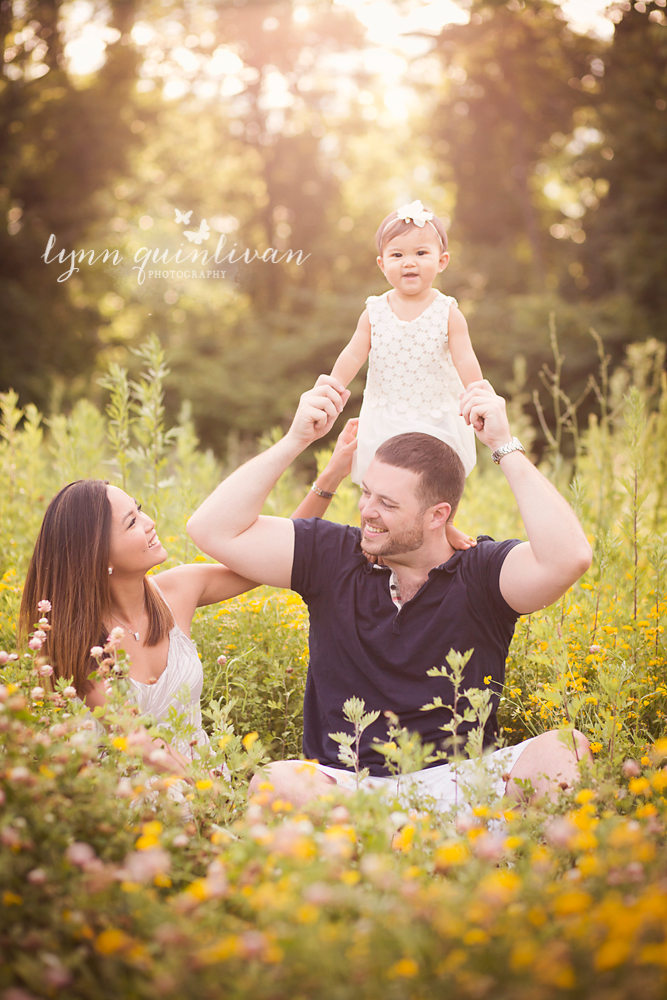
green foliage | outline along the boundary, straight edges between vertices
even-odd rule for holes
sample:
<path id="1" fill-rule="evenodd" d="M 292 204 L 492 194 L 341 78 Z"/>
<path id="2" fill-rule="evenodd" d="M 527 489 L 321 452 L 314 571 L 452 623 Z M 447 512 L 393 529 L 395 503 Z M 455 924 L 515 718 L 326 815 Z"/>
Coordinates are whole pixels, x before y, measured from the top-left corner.
<path id="1" fill-rule="evenodd" d="M 380 710 L 365 712 L 365 703 L 363 699 L 353 697 L 346 700 L 343 705 L 343 714 L 345 718 L 353 727 L 353 733 L 341 732 L 328 734 L 333 741 L 339 744 L 339 760 L 344 767 L 354 769 L 358 788 L 361 780 L 368 776 L 368 769 L 360 767 L 360 744 L 362 733 L 380 717 Z"/>
<path id="2" fill-rule="evenodd" d="M 12 651 L 20 586 L 44 505 L 66 475 L 81 475 L 88 460 L 107 470 L 155 494 L 163 538 L 177 560 L 194 557 L 183 534 L 185 517 L 221 474 L 211 456 L 200 453 L 187 407 L 171 429 L 159 397 L 164 359 L 148 358 L 139 400 L 121 368 L 111 371 L 107 413 L 89 404 L 43 430 L 40 413 L 3 394 L 0 452 L 0 671 L 0 990 L 21 989 L 21 997 L 146 998 L 193 996 L 216 1000 L 223 982 L 232 1000 L 310 995 L 331 999 L 380 997 L 466 1000 L 485 995 L 551 1000 L 565 991 L 584 998 L 604 989 L 625 1000 L 641 993 L 651 1000 L 664 996 L 664 941 L 667 934 L 664 828 L 667 817 L 667 708 L 665 504 L 659 475 L 665 445 L 656 432 L 665 410 L 660 351 L 645 345 L 633 347 L 623 368 L 596 377 L 599 413 L 580 434 L 574 464 L 563 456 L 543 468 L 562 483 L 574 472 L 572 498 L 594 545 L 595 563 L 589 574 L 554 606 L 519 620 L 510 653 L 499 716 L 509 743 L 557 726 L 568 742 L 575 727 L 590 737 L 595 762 L 582 770 L 581 784 L 539 808 L 502 801 L 482 780 L 475 786 L 470 813 L 438 812 L 414 788 L 401 792 L 401 777 L 437 757 L 441 747 L 427 746 L 389 717 L 387 741 L 374 744 L 396 778 L 384 795 L 337 791 L 297 813 L 264 784 L 247 806 L 248 778 L 264 761 L 299 755 L 308 613 L 298 596 L 264 588 L 198 613 L 192 626 L 204 663 L 203 718 L 211 739 L 184 785 L 160 772 L 160 752 L 146 755 L 142 734 L 188 741 L 190 723 L 176 712 L 160 727 L 128 700 L 125 662 L 99 665 L 111 690 L 106 709 L 90 716 L 63 679 L 53 689 L 37 652 L 22 658 Z M 467 528 L 503 537 L 522 533 L 513 498 L 483 454 L 468 483 L 459 518 Z M 455 740 L 471 726 L 473 753 L 489 714 L 490 692 L 466 687 L 466 651 L 453 651 L 433 673 L 455 689 L 452 719 L 442 737 Z M 159 432 L 164 466 L 155 482 L 133 456 L 156 445 L 133 436 L 141 399 Z M 352 691 L 344 709 L 351 731 L 337 735 L 346 759 L 358 773 L 358 738 L 374 717 Z M 306 487 L 292 474 L 270 500 L 273 513 L 290 514 Z M 518 364 L 512 413 L 518 420 L 531 388 Z M 354 513 L 352 489 L 337 496 L 344 517 Z"/>
<path id="3" fill-rule="evenodd" d="M 611 12 L 617 27 L 610 41 L 574 33 L 558 5 L 535 0 L 519 4 L 474 0 L 469 24 L 445 26 L 434 41 L 427 86 L 419 56 L 403 84 L 412 88 L 417 113 L 398 121 L 386 106 L 384 78 L 364 68 L 368 43 L 351 10 L 324 2 L 271 6 L 258 2 L 164 6 L 143 0 L 94 6 L 97 22 L 108 20 L 106 63 L 87 77 L 75 76 L 64 50 L 67 10 L 60 20 L 51 5 L 32 1 L 8 7 L 0 18 L 0 38 L 8 55 L 0 92 L 0 207 L 8 222 L 0 237 L 3 312 L 0 318 L 0 390 L 16 389 L 22 407 L 33 401 L 52 420 L 85 396 L 95 398 L 96 373 L 115 363 L 136 379 L 141 360 L 131 353 L 153 333 L 170 353 L 172 370 L 163 383 L 170 423 L 188 398 L 198 438 L 230 462 L 269 427 L 283 424 L 303 389 L 330 366 L 353 330 L 366 296 L 387 287 L 374 262 L 373 232 L 388 210 L 407 198 L 420 197 L 451 224 L 452 261 L 439 284 L 461 302 L 485 374 L 500 391 L 509 391 L 516 354 L 523 355 L 531 384 L 551 355 L 548 336 L 536 336 L 555 312 L 561 351 L 569 358 L 560 386 L 571 401 L 583 394 L 596 355 L 588 328 L 597 329 L 614 366 L 621 362 L 628 339 L 665 338 L 660 321 L 665 250 L 660 222 L 665 196 L 663 173 L 664 14 L 658 4 Z M 138 286 L 132 258 L 143 246 L 175 254 L 184 232 L 173 220 L 173 207 L 190 210 L 231 247 L 299 249 L 309 256 L 305 264 L 224 264 L 225 279 L 153 278 Z M 123 264 L 77 262 L 79 270 L 60 283 L 72 250 L 117 251 Z M 208 66 L 214 52 L 243 63 L 238 75 L 227 73 L 221 94 Z M 68 256 L 63 264 L 41 260 L 50 233 Z M 159 87 L 175 75 L 185 88 L 182 99 L 166 101 Z M 285 96 L 279 108 L 266 104 L 278 71 Z M 596 405 L 590 392 L 578 414 L 583 424 Z M 137 42 L 136 23 L 154 31 L 150 42 Z M 179 62 L 185 38 L 193 66 L 186 71 Z M 353 407 L 360 401 L 363 373 L 352 383 Z M 545 423 L 551 436 L 560 432 L 550 410 Z"/>

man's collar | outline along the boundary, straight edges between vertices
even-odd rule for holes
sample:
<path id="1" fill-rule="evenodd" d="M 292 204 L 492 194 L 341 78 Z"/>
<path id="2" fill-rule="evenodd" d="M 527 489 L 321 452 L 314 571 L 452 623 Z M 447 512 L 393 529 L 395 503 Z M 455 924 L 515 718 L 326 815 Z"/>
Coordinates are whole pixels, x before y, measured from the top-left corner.
<path id="1" fill-rule="evenodd" d="M 444 562 L 431 568 L 429 575 L 434 571 L 456 572 L 463 557 L 474 549 L 469 549 L 465 550 L 455 550 L 452 556 Z M 365 571 L 370 573 L 375 569 L 391 572 L 391 567 L 385 565 L 380 563 L 373 563 L 366 561 Z M 478 543 L 484 541 L 494 541 L 489 535 L 478 535 L 476 539 Z"/>

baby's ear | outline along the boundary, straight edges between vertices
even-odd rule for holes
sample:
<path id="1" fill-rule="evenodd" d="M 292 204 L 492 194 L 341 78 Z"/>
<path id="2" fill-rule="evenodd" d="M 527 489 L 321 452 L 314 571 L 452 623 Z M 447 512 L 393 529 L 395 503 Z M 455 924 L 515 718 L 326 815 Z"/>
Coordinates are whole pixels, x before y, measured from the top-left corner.
<path id="1" fill-rule="evenodd" d="M 439 272 L 443 271 L 447 266 L 449 262 L 450 258 L 449 253 L 445 251 L 440 255 L 439 266 Z"/>
<path id="2" fill-rule="evenodd" d="M 379 255 L 376 259 L 377 264 L 384 274 L 385 272 L 383 261 L 383 259 L 381 255 Z"/>

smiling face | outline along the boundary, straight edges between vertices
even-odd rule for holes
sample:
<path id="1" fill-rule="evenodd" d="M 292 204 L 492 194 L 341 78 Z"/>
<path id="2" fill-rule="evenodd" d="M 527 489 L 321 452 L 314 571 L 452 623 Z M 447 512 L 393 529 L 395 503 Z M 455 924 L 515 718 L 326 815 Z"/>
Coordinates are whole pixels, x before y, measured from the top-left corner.
<path id="1" fill-rule="evenodd" d="M 431 288 L 437 274 L 444 270 L 449 261 L 449 255 L 443 248 L 437 233 L 432 226 L 427 223 L 422 227 L 411 225 L 407 231 L 387 241 L 377 262 L 389 282 L 400 294 L 408 296 L 416 295 Z"/>
<path id="2" fill-rule="evenodd" d="M 426 519 L 429 525 L 444 525 L 450 510 L 449 504 L 444 503 L 425 510 L 419 495 L 421 475 L 410 470 L 389 465 L 374 459 L 370 464 L 365 475 L 359 505 L 361 516 L 361 549 L 369 555 L 388 557 L 398 556 L 421 549 L 427 539 Z"/>
<path id="3" fill-rule="evenodd" d="M 164 561 L 168 554 L 160 542 L 155 529 L 155 523 L 147 514 L 143 513 L 134 499 L 117 487 L 107 486 L 107 494 L 112 510 L 112 522 L 110 538 L 109 565 L 113 568 L 114 576 L 137 573 L 144 574 L 150 569 Z"/>

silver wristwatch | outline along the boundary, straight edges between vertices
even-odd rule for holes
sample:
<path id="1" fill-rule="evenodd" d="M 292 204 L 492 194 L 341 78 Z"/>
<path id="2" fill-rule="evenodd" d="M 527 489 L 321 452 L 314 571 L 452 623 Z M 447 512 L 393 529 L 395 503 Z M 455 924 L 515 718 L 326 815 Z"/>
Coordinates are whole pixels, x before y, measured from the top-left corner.
<path id="1" fill-rule="evenodd" d="M 499 464 L 501 459 L 508 454 L 515 451 L 519 451 L 525 454 L 525 450 L 517 437 L 513 437 L 510 441 L 497 449 L 492 454 L 493 463 Z"/>

